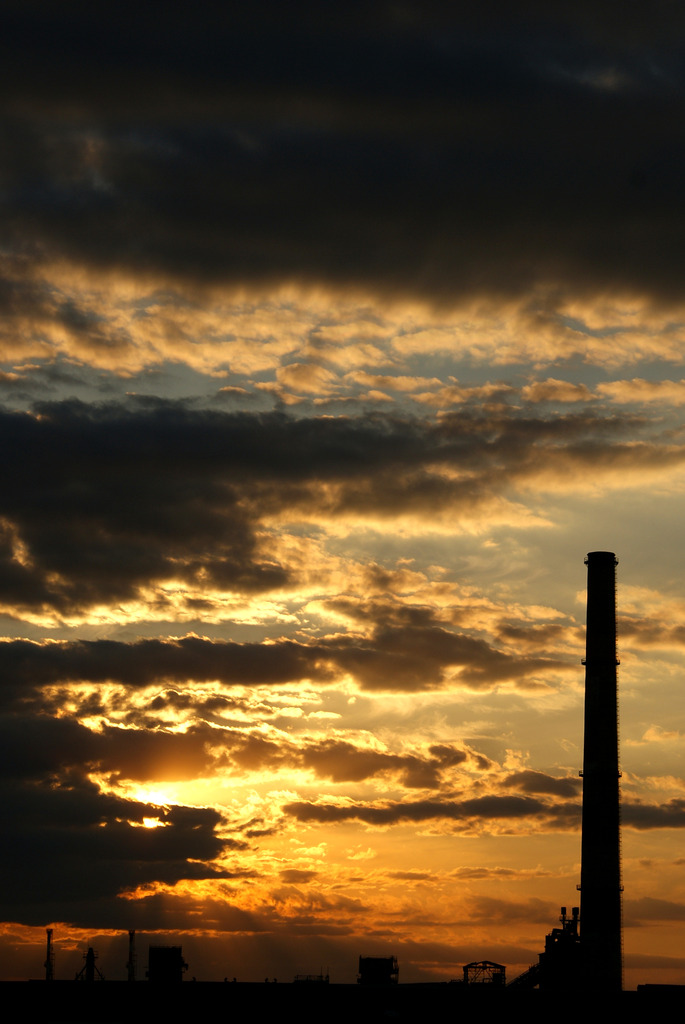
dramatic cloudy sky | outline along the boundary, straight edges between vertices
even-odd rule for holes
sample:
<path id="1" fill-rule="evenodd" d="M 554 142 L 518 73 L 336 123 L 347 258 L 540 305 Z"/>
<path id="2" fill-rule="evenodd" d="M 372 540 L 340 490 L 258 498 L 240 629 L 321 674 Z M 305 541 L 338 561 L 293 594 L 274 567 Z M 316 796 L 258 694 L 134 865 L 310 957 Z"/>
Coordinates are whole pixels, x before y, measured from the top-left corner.
<path id="1" fill-rule="evenodd" d="M 123 978 L 128 928 L 137 929 L 142 976 L 148 941 L 179 941 L 197 978 L 283 979 L 329 967 L 334 981 L 353 981 L 358 954 L 397 954 L 403 981 L 459 977 L 463 963 L 485 957 L 506 964 L 510 978 L 535 960 L 562 906 L 578 902 L 585 552 L 604 548 L 618 553 L 626 981 L 685 981 L 685 550 L 685 365 L 685 15 L 680 4 L 492 3 L 447 6 L 422 0 L 180 5 L 37 3 L 4 3 L 0 48 L 0 754 L 3 818 L 0 977 L 41 976 L 46 926 L 55 927 L 57 977 L 73 977 L 86 945 L 96 944 L 104 974 Z"/>

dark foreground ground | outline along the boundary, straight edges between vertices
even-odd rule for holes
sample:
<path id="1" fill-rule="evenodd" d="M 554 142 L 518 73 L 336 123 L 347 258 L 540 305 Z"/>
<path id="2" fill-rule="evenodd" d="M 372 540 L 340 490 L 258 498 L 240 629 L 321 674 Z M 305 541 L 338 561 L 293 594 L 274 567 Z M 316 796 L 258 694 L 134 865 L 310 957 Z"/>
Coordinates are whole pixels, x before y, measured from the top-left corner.
<path id="1" fill-rule="evenodd" d="M 101 1022 L 184 1021 L 201 1024 L 230 1020 L 288 1021 L 357 1024 L 382 1021 L 410 1022 L 453 1021 L 466 1014 L 477 1024 L 521 1019 L 525 1022 L 577 1022 L 593 1008 L 612 1015 L 612 1019 L 649 1024 L 650 1018 L 681 1018 L 685 1012 L 685 988 L 645 987 L 637 991 L 591 998 L 574 993 L 508 991 L 483 985 L 469 987 L 453 984 L 410 984 L 382 987 L 331 984 L 323 986 L 291 984 L 184 982 L 175 986 L 157 986 L 147 982 L 51 982 L 0 982 L 6 1021 L 40 1020 L 42 1024 L 53 1022 Z"/>

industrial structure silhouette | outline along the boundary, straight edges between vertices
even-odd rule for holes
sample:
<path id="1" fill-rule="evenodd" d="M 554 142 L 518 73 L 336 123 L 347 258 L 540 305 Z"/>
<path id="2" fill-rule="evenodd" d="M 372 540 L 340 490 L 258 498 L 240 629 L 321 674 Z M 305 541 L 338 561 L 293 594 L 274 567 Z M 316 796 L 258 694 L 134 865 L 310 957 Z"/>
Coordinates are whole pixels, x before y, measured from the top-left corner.
<path id="1" fill-rule="evenodd" d="M 581 871 L 580 937 L 583 987 L 616 991 L 622 988 L 622 943 L 619 780 L 617 674 L 615 557 L 613 553 L 600 551 L 589 553 L 585 561 L 588 567 L 586 645 Z"/>
<path id="2" fill-rule="evenodd" d="M 401 1002 L 393 1002 L 395 1015 L 412 1015 L 425 1009 L 422 1000 L 429 997 L 442 1007 L 454 998 L 472 999 L 486 991 L 516 1001 L 522 993 L 547 993 L 555 999 L 562 993 L 580 993 L 595 1003 L 622 994 L 622 939 L 618 715 L 616 603 L 616 558 L 613 552 L 594 551 L 587 554 L 587 623 L 586 627 L 583 786 L 580 907 L 561 908 L 560 923 L 546 937 L 538 962 L 506 985 L 505 966 L 486 960 L 464 965 L 462 980 L 449 983 L 422 983 L 398 986 L 399 967 L 395 955 L 359 958 L 358 986 L 330 985 L 329 974 L 297 975 L 294 986 L 269 985 L 289 1007 L 302 1000 L 319 1015 L 324 992 L 338 991 L 338 999 L 324 1012 L 338 1020 L 352 1015 L 371 1018 L 395 999 L 390 991 L 404 990 Z M 186 968 L 180 946 L 150 946 L 147 978 L 158 989 L 176 990 Z M 680 999 L 685 1008 L 685 987 L 648 985 L 637 987 L 642 999 Z M 45 993 L 64 987 L 54 983 L 53 929 L 47 929 L 47 954 L 45 962 Z M 91 947 L 84 956 L 85 965 L 76 978 L 88 982 L 103 978 L 95 966 L 96 953 Z M 136 981 L 135 932 L 129 932 L 128 982 Z M 243 1000 L 260 985 L 242 983 Z M 341 995 L 342 990 L 365 991 L 365 996 Z M 285 995 L 287 988 L 301 995 Z"/>

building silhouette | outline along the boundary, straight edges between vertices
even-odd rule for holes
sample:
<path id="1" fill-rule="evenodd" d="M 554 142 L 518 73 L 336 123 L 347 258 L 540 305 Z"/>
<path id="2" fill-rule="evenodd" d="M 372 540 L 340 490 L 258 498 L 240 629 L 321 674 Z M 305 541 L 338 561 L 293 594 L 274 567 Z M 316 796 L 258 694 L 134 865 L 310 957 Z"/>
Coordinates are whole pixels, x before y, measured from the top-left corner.
<path id="1" fill-rule="evenodd" d="M 147 977 L 150 982 L 164 985 L 175 984 L 182 982 L 184 972 L 189 968 L 183 959 L 182 946 L 149 945 L 149 952 Z"/>

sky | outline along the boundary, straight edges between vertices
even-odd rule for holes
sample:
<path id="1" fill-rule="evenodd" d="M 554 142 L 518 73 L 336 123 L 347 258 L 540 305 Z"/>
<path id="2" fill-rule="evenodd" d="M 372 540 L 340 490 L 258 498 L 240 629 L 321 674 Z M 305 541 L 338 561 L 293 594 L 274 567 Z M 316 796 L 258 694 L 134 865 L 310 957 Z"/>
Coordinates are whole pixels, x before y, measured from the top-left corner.
<path id="1" fill-rule="evenodd" d="M 397 955 L 401 982 L 458 979 L 464 963 L 486 958 L 506 965 L 509 979 L 536 961 L 562 907 L 578 903 L 586 552 L 617 552 L 625 984 L 685 981 L 685 546 L 685 288 L 684 218 L 685 16 L 681 4 L 509 3 L 320 2 L 172 5 L 7 2 L 0 42 L 0 733 L 3 820 L 0 978 L 42 977 L 46 927 L 54 928 L 56 978 L 74 977 L 90 944 L 106 978 L 124 978 L 129 928 L 138 934 L 138 977 L 144 977 L 148 943 L 181 944 L 192 977 L 251 981 L 330 971 L 332 981 L 354 982 L 358 955 Z"/>

